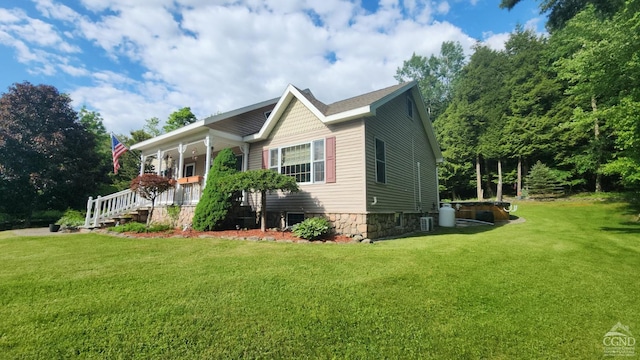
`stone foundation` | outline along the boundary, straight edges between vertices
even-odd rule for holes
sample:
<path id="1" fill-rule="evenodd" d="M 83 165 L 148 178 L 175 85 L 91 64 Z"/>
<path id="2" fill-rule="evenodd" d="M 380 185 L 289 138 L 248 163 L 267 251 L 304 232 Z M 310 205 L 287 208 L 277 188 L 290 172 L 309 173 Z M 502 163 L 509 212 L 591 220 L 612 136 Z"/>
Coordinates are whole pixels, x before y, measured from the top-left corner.
<path id="1" fill-rule="evenodd" d="M 194 215 L 196 206 L 194 205 L 183 205 L 180 209 L 180 213 L 178 219 L 176 223 L 176 227 L 182 227 L 186 225 L 190 226 Z M 154 210 L 151 221 L 153 223 L 161 223 L 168 224 L 172 221 L 168 215 L 166 206 L 159 206 L 154 208 Z"/>
<path id="2" fill-rule="evenodd" d="M 326 218 L 332 225 L 332 233 L 350 236 L 354 236 L 358 235 L 367 238 L 373 239 L 399 235 L 414 232 L 420 229 L 419 218 L 425 215 L 418 213 L 402 213 L 403 220 L 401 226 L 397 226 L 396 221 L 396 213 L 334 213 L 323 214 L 319 213 L 306 213 L 304 218 L 321 217 Z M 268 213 L 268 227 L 281 227 L 284 221 L 282 213 Z"/>
<path id="3" fill-rule="evenodd" d="M 337 234 L 349 236 L 354 236 L 358 235 L 367 238 L 373 239 L 400 235 L 413 232 L 420 230 L 419 218 L 424 215 L 420 213 L 402 213 L 402 222 L 401 226 L 397 226 L 396 219 L 396 213 L 330 213 L 326 214 L 314 213 L 306 213 L 304 218 L 319 217 L 325 217 L 332 225 L 331 232 Z M 176 226 L 181 227 L 187 225 L 191 225 L 195 209 L 195 206 L 190 206 L 184 205 L 181 209 Z M 269 212 L 267 218 L 267 228 L 280 228 L 284 226 L 284 214 L 279 212 Z M 164 206 L 161 206 L 154 209 L 154 213 L 152 218 L 152 222 L 161 223 L 170 223 L 170 219 Z"/>

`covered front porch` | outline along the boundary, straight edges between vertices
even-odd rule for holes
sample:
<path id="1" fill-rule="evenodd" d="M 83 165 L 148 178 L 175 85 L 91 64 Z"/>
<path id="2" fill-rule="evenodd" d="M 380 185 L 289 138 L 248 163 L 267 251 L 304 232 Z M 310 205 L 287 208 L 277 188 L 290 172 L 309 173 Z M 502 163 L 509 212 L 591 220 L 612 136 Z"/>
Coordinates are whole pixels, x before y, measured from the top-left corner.
<path id="1" fill-rule="evenodd" d="M 156 199 L 155 206 L 165 206 L 169 205 L 192 206 L 197 204 L 201 198 L 212 163 L 217 154 L 222 150 L 228 148 L 232 150 L 237 158 L 237 171 L 246 171 L 248 167 L 249 144 L 243 141 L 241 137 L 211 129 L 201 124 L 195 123 L 173 132 L 156 137 L 131 146 L 131 150 L 140 154 L 140 174 L 153 173 L 176 180 L 176 186 L 163 193 Z M 137 209 L 151 206 L 150 202 L 128 189 L 113 194 L 88 199 L 85 227 L 98 227 L 110 219 L 114 218 Z M 246 196 L 242 196 L 244 205 Z"/>

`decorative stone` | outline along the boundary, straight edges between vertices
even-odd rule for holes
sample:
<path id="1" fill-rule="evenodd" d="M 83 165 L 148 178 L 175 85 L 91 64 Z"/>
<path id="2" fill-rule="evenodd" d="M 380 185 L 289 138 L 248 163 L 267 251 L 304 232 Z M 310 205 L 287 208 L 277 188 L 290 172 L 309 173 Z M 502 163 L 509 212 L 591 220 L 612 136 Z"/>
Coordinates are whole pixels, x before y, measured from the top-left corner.
<path id="1" fill-rule="evenodd" d="M 262 240 L 265 241 L 275 241 L 275 237 L 263 237 Z"/>
<path id="2" fill-rule="evenodd" d="M 363 240 L 363 236 L 359 235 L 356 235 L 352 237 L 353 240 L 357 242 L 359 242 Z"/>
<path id="3" fill-rule="evenodd" d="M 250 236 L 246 238 L 246 240 L 253 241 L 258 241 L 261 239 L 257 236 Z"/>
<path id="4" fill-rule="evenodd" d="M 367 238 L 368 239 L 364 239 L 360 242 L 362 243 L 367 244 L 373 244 L 373 240 L 372 242 L 371 239 Z"/>

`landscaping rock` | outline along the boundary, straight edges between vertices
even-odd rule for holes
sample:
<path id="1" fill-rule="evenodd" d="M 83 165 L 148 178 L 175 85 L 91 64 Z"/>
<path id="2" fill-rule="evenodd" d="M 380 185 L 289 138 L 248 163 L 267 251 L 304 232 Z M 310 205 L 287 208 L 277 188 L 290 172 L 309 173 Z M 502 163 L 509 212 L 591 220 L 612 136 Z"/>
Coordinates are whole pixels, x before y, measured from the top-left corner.
<path id="1" fill-rule="evenodd" d="M 372 240 L 367 238 L 368 239 L 364 239 L 360 242 L 362 243 L 367 244 L 373 244 L 373 241 Z"/>
<path id="2" fill-rule="evenodd" d="M 360 242 L 364 239 L 363 236 L 360 235 L 356 235 L 351 238 L 356 242 Z"/>

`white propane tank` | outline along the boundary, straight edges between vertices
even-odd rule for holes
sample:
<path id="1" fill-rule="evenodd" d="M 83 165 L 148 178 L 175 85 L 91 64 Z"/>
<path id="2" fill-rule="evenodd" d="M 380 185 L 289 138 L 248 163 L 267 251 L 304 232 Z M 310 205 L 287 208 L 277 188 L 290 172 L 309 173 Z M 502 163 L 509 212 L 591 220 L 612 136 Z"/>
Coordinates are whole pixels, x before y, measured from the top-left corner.
<path id="1" fill-rule="evenodd" d="M 455 209 L 451 208 L 451 204 L 443 204 L 441 208 L 439 210 L 439 225 L 443 227 L 455 227 Z"/>

